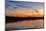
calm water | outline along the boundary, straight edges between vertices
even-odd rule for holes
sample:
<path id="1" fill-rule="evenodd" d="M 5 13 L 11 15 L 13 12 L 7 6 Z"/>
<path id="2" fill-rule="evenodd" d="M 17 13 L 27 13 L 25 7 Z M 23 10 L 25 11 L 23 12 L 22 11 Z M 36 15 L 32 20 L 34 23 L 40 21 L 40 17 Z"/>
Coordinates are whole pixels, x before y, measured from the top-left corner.
<path id="1" fill-rule="evenodd" d="M 21 29 L 26 28 L 42 28 L 44 24 L 43 23 L 43 19 L 38 19 L 40 20 L 28 20 L 27 22 L 27 20 L 19 22 L 15 22 L 7 23 L 6 26 L 7 24 L 6 28 L 13 29 L 17 29 L 15 28 L 19 29 L 23 28 Z"/>

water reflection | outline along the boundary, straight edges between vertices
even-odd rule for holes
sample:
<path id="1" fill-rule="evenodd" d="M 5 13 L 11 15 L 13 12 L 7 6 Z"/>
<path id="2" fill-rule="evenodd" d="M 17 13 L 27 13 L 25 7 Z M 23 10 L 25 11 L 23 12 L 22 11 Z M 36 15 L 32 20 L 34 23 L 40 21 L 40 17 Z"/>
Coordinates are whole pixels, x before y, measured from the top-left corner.
<path id="1" fill-rule="evenodd" d="M 17 22 L 15 22 L 7 23 L 7 26 L 5 26 L 9 29 L 23 29 L 27 28 L 25 29 L 30 28 L 43 28 L 44 23 L 43 25 L 43 19 L 38 19 L 40 20 L 31 20 L 33 21 L 30 20 L 26 21 L 28 20 L 23 21 L 19 22 L 21 21 Z"/>

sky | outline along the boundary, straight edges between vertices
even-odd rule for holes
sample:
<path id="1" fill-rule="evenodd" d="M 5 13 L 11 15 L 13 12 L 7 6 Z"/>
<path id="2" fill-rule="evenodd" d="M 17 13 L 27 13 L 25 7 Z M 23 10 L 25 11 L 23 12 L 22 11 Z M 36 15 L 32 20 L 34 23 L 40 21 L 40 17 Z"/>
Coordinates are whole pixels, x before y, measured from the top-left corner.
<path id="1" fill-rule="evenodd" d="M 32 2 L 20 1 L 13 1 L 7 0 L 5 1 L 6 5 L 6 8 L 13 8 L 22 7 L 26 7 L 37 8 L 43 8 L 43 4 L 44 6 L 43 2 Z"/>
<path id="2" fill-rule="evenodd" d="M 9 8 L 9 9 L 6 9 L 6 14 L 7 16 L 43 16 L 43 7 L 44 7 L 44 5 L 43 2 L 27 2 L 27 1 L 9 1 L 9 0 L 6 0 L 5 4 L 6 3 L 6 8 Z M 38 13 L 35 12 L 34 9 L 36 9 L 38 11 Z M 19 7 L 21 7 L 20 9 Z M 25 7 L 27 7 L 25 8 Z M 34 15 L 34 14 L 36 14 Z M 28 7 L 29 7 L 29 8 Z M 17 9 L 16 9 L 17 8 Z M 40 9 L 39 8 L 40 8 Z M 10 10 L 9 10 L 10 9 Z M 33 12 L 33 13 L 32 13 Z"/>

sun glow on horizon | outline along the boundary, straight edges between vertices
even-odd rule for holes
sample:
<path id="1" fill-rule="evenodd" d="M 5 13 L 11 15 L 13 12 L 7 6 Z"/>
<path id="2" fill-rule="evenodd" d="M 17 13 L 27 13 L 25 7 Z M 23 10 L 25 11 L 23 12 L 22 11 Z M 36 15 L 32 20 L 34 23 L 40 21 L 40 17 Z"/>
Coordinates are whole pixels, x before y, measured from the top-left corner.
<path id="1" fill-rule="evenodd" d="M 39 16 L 43 16 L 43 9 L 36 9 L 36 11 L 34 9 L 26 8 L 16 8 L 18 9 L 10 10 L 6 10 L 6 16 L 13 16 L 24 17 L 31 16 L 29 17 L 33 16 L 37 16 L 35 17 Z M 39 12 L 36 12 L 37 10 Z"/>

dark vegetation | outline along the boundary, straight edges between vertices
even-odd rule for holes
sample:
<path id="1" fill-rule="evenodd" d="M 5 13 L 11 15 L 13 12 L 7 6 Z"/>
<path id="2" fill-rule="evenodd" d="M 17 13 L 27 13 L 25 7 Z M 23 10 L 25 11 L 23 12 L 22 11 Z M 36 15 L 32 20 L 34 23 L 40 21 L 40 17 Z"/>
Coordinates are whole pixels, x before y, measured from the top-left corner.
<path id="1" fill-rule="evenodd" d="M 35 20 L 40 19 L 44 19 L 44 17 L 16 17 L 6 16 L 6 23 L 9 22 L 15 22 L 27 20 L 27 21 L 30 20 Z"/>

